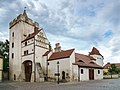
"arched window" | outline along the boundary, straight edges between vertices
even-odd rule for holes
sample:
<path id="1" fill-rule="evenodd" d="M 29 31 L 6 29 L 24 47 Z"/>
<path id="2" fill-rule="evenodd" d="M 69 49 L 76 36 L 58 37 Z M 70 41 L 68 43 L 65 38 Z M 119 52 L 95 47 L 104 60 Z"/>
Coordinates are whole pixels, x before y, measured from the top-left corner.
<path id="1" fill-rule="evenodd" d="M 80 62 L 84 63 L 84 61 L 82 60 L 78 60 L 78 62 Z"/>
<path id="2" fill-rule="evenodd" d="M 94 62 L 90 62 L 90 64 L 96 64 Z"/>

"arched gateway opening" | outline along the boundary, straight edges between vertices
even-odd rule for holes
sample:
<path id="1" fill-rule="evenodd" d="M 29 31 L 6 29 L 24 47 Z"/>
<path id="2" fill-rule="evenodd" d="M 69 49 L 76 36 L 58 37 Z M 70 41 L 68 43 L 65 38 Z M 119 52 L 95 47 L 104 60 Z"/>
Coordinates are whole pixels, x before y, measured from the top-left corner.
<path id="1" fill-rule="evenodd" d="M 24 66 L 25 77 L 25 81 L 28 82 L 30 82 L 31 78 L 32 70 L 32 61 L 28 60 L 23 62 Z"/>

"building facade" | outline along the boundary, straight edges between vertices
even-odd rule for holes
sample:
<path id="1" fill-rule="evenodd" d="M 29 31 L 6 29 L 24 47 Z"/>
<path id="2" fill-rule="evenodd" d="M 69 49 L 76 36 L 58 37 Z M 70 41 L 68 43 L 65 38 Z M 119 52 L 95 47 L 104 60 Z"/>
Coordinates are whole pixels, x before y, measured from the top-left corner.
<path id="1" fill-rule="evenodd" d="M 60 46 L 58 43 L 55 48 L 55 52 L 52 53 L 50 57 L 47 58 L 48 64 L 48 79 L 54 81 L 52 80 L 57 81 L 58 79 L 58 75 L 56 74 L 59 74 L 59 77 L 60 81 L 81 81 L 94 80 L 98 80 L 103 79 L 103 63 L 100 63 L 103 61 L 103 58 L 101 58 L 102 61 L 99 61 L 99 57 L 102 56 L 95 52 L 93 55 L 97 56 L 98 54 L 98 57 L 95 59 L 94 57 L 90 56 L 90 53 L 89 55 L 85 55 L 77 53 L 75 53 L 75 49 L 63 50 L 62 50 L 59 48 Z M 95 47 L 94 46 L 91 52 L 93 52 Z M 50 54 L 49 53 L 47 54 L 46 55 L 46 56 Z M 59 69 L 58 67 L 59 65 Z"/>
<path id="2" fill-rule="evenodd" d="M 47 51 L 49 51 L 49 47 L 50 45 L 48 40 L 43 30 L 39 25 L 37 22 L 34 22 L 29 18 L 28 17 L 25 10 L 24 10 L 23 14 L 21 14 L 16 18 L 12 21 L 11 21 L 9 25 L 9 29 L 10 33 L 9 32 L 10 47 L 9 58 L 10 74 L 10 78 L 11 80 L 22 81 L 43 81 L 44 75 L 43 77 L 42 64 L 42 55 Z"/>
<path id="3" fill-rule="evenodd" d="M 54 51 L 52 50 L 49 42 L 46 36 L 44 31 L 39 25 L 37 22 L 33 22 L 27 15 L 26 11 L 24 9 L 24 12 L 18 16 L 12 21 L 10 22 L 9 27 L 9 34 L 10 46 L 9 57 L 10 75 L 10 79 L 13 80 L 18 81 L 37 82 L 46 81 L 44 80 L 57 81 L 58 79 L 61 81 L 80 81 L 91 80 L 102 79 L 103 77 L 103 60 L 104 58 L 103 57 L 98 50 L 94 47 L 93 48 L 91 52 L 87 55 L 80 54 L 75 52 L 75 49 L 63 50 L 61 48 L 60 43 L 57 43 L 55 46 Z"/>

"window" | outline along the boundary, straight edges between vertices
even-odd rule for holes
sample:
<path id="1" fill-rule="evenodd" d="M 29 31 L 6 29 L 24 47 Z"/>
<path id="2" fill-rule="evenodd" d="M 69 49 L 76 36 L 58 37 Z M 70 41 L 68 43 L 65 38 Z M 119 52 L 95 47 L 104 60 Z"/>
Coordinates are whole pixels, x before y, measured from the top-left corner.
<path id="1" fill-rule="evenodd" d="M 27 40 L 25 43 L 25 46 L 27 46 Z"/>
<path id="2" fill-rule="evenodd" d="M 12 34 L 12 37 L 14 37 L 14 31 Z"/>
<path id="3" fill-rule="evenodd" d="M 81 69 L 81 74 L 83 74 L 83 69 Z"/>
<path id="4" fill-rule="evenodd" d="M 12 53 L 12 60 L 14 57 L 14 53 Z"/>
<path id="5" fill-rule="evenodd" d="M 25 52 L 24 50 L 24 55 L 28 55 L 28 50 L 26 50 Z"/>
<path id="6" fill-rule="evenodd" d="M 67 78 L 69 75 L 67 72 L 66 74 Z"/>
<path id="7" fill-rule="evenodd" d="M 47 63 L 48 65 L 50 64 L 48 63 Z"/>
<path id="8" fill-rule="evenodd" d="M 14 80 L 16 80 L 16 75 L 14 73 Z"/>
<path id="9" fill-rule="evenodd" d="M 80 62 L 85 63 L 81 60 L 77 61 Z"/>
<path id="10" fill-rule="evenodd" d="M 90 64 L 96 64 L 94 62 L 90 62 Z"/>
<path id="11" fill-rule="evenodd" d="M 14 43 L 12 43 L 12 49 L 14 47 Z"/>
<path id="12" fill-rule="evenodd" d="M 100 70 L 98 70 L 98 74 L 100 74 Z"/>

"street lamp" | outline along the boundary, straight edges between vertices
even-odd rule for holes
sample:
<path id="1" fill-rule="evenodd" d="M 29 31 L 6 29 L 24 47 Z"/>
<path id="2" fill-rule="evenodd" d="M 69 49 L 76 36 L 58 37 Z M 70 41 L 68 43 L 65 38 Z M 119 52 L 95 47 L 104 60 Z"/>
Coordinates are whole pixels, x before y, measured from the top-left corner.
<path id="1" fill-rule="evenodd" d="M 58 82 L 57 82 L 59 85 L 59 74 L 60 76 L 59 71 L 59 61 L 57 61 L 57 65 L 58 75 Z"/>
<path id="2" fill-rule="evenodd" d="M 46 71 L 47 75 L 46 73 L 46 79 L 48 82 L 48 70 L 49 62 L 47 62 L 47 70 L 46 68 L 47 72 Z"/>

